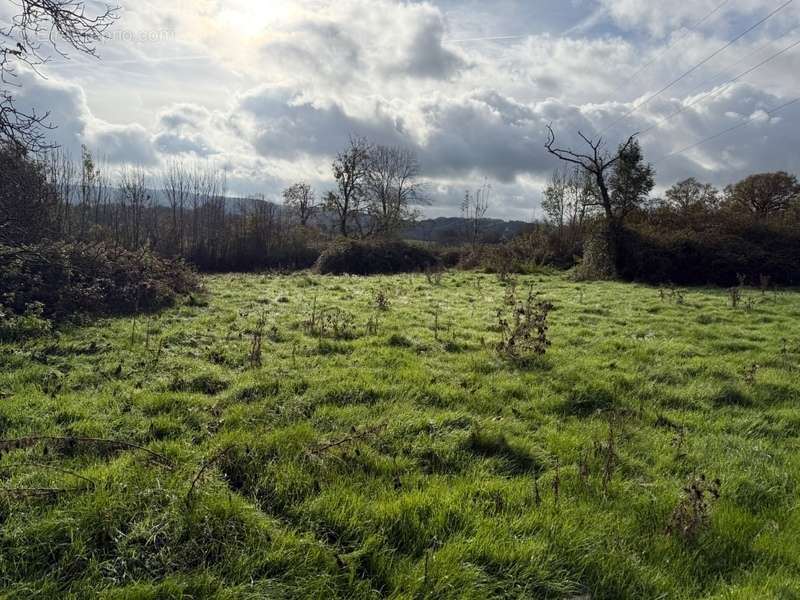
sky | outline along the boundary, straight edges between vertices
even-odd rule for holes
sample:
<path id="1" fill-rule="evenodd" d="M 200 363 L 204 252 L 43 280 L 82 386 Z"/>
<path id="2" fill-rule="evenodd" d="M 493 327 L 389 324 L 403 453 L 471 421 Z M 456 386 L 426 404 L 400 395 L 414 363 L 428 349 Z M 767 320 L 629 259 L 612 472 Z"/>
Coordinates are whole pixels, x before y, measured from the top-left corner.
<path id="1" fill-rule="evenodd" d="M 312 183 L 320 197 L 331 187 L 330 162 L 352 134 L 413 149 L 420 159 L 430 205 L 424 209 L 428 217 L 457 215 L 464 192 L 488 184 L 492 187 L 490 217 L 528 220 L 541 216 L 540 195 L 558 161 L 544 150 L 546 126 L 552 123 L 560 145 L 581 150 L 580 131 L 590 137 L 603 136 L 610 151 L 638 131 L 645 155 L 656 166 L 657 192 L 690 175 L 722 187 L 754 172 L 784 170 L 800 174 L 800 102 L 770 113 L 800 95 L 800 45 L 774 56 L 800 40 L 800 0 L 694 0 L 683 2 L 640 0 L 442 0 L 423 2 L 387 0 L 138 0 L 120 0 L 120 17 L 98 48 L 99 59 L 78 55 L 56 56 L 37 74 L 21 70 L 14 93 L 20 106 L 49 110 L 55 141 L 75 156 L 84 143 L 112 170 L 131 163 L 145 167 L 157 183 L 159 171 L 172 161 L 207 162 L 228 171 L 228 193 L 279 199 L 281 190 L 297 180 Z M 14 3 L 0 0 L 0 21 L 7 21 Z M 745 122 L 744 126 L 695 147 L 695 143 Z"/>

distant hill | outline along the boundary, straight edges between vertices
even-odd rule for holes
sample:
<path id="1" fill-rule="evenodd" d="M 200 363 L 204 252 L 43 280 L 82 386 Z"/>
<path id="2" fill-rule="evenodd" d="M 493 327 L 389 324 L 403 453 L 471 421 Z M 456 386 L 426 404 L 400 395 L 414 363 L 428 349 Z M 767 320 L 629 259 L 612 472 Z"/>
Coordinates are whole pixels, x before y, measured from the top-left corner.
<path id="1" fill-rule="evenodd" d="M 440 217 L 440 218 L 417 221 L 406 229 L 402 235 L 405 239 L 446 244 L 454 244 L 463 243 L 468 236 L 469 223 L 467 219 L 456 217 Z M 498 242 L 510 239 L 529 228 L 532 224 L 520 221 L 506 221 L 498 219 L 484 219 L 482 227 L 484 242 Z"/>

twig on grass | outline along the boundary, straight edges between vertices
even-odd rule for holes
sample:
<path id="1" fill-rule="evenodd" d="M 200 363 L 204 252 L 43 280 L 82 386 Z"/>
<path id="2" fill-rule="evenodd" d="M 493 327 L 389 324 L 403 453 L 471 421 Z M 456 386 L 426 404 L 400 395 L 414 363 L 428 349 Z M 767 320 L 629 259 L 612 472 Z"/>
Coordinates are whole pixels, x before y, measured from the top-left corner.
<path id="1" fill-rule="evenodd" d="M 224 457 L 228 455 L 231 451 L 237 447 L 234 443 L 223 448 L 213 455 L 212 457 L 205 461 L 193 479 L 186 497 L 187 504 L 191 503 L 196 486 L 206 472 Z"/>
<path id="2" fill-rule="evenodd" d="M 307 450 L 308 455 L 317 457 L 335 448 L 365 440 L 383 430 L 386 426 L 384 423 L 379 425 L 359 431 L 353 428 L 350 435 L 333 442 L 322 444 Z"/>
<path id="3" fill-rule="evenodd" d="M 113 447 L 133 449 L 141 451 L 147 454 L 165 467 L 172 468 L 173 464 L 171 460 L 162 454 L 156 452 L 137 444 L 127 441 L 88 437 L 56 436 L 47 436 L 38 435 L 12 439 L 0 439 L 0 451 L 6 451 L 23 448 L 28 448 L 42 441 L 63 442 L 67 447 L 77 444 L 101 444 Z"/>

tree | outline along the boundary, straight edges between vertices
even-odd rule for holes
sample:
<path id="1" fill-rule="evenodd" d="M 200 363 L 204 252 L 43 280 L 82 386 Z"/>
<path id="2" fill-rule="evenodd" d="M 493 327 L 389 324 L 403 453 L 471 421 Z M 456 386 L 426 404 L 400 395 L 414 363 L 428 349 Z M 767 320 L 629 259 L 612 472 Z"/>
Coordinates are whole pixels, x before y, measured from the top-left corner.
<path id="1" fill-rule="evenodd" d="M 11 144 L 0 144 L 0 219 L 0 243 L 13 245 L 31 243 L 51 234 L 55 231 L 52 209 L 55 203 L 55 198 L 48 181 L 45 165 L 41 162 L 30 159 L 18 146 Z"/>
<path id="2" fill-rule="evenodd" d="M 173 160 L 168 164 L 164 173 L 162 187 L 165 192 L 169 206 L 170 213 L 169 242 L 167 253 L 173 255 L 182 255 L 185 248 L 185 217 L 189 196 L 189 173 L 185 166 L 182 162 Z"/>
<path id="3" fill-rule="evenodd" d="M 654 172 L 652 166 L 644 162 L 640 146 L 635 135 L 619 146 L 616 154 L 612 155 L 605 151 L 603 139 L 591 140 L 582 133 L 577 132 L 590 149 L 587 154 L 557 147 L 553 128 L 548 125 L 548 136 L 544 147 L 553 155 L 565 162 L 575 165 L 586 173 L 593 181 L 593 198 L 586 206 L 596 206 L 602 210 L 604 217 L 603 227 L 596 231 L 584 243 L 583 276 L 591 278 L 615 278 L 623 261 L 623 228 L 626 217 L 645 202 L 654 185 Z"/>
<path id="4" fill-rule="evenodd" d="M 419 201 L 421 193 L 421 184 L 418 179 L 419 175 L 419 164 L 414 151 L 398 147 L 377 146 L 371 150 L 367 180 L 367 188 L 369 193 L 368 210 L 376 231 L 381 236 L 390 236 L 396 233 L 404 223 L 415 219 L 417 214 L 411 207 L 411 202 L 415 200 Z"/>
<path id="5" fill-rule="evenodd" d="M 313 190 L 309 184 L 300 182 L 294 184 L 283 191 L 284 204 L 289 208 L 296 217 L 302 227 L 306 227 L 317 209 L 316 197 Z"/>
<path id="6" fill-rule="evenodd" d="M 485 216 L 488 211 L 490 198 L 492 189 L 488 183 L 484 183 L 481 187 L 476 190 L 474 194 L 467 190 L 461 207 L 462 217 L 466 224 L 466 236 L 473 249 L 476 248 L 482 237 L 485 223 Z"/>
<path id="7" fill-rule="evenodd" d="M 116 19 L 118 9 L 107 5 L 99 11 L 92 10 L 96 3 L 88 4 L 79 0 L 17 0 L 11 2 L 16 8 L 16 12 L 7 28 L 0 30 L 0 81 L 4 85 L 0 92 L 0 140 L 35 152 L 49 147 L 45 141 L 44 132 L 52 127 L 47 123 L 48 113 L 24 112 L 16 107 L 14 97 L 8 87 L 16 85 L 17 67 L 21 64 L 31 67 L 34 71 L 49 59 L 43 48 L 42 39 L 48 39 L 46 46 L 63 57 L 67 56 L 60 43 L 81 53 L 96 57 L 96 44 L 105 37 L 106 31 Z"/>
<path id="8" fill-rule="evenodd" d="M 346 150 L 338 154 L 332 165 L 333 174 L 337 185 L 337 191 L 327 194 L 325 204 L 327 209 L 333 211 L 337 217 L 339 232 L 343 237 L 348 237 L 350 233 L 349 227 L 352 220 L 357 219 L 362 207 L 369 170 L 372 147 L 365 138 L 352 137 Z"/>
<path id="9" fill-rule="evenodd" d="M 743 208 L 760 219 L 784 212 L 800 197 L 800 188 L 796 177 L 785 172 L 780 172 L 756 174 L 748 177 L 732 186 L 727 187 L 725 193 L 729 204 Z"/>
<path id="10" fill-rule="evenodd" d="M 616 218 L 621 224 L 628 214 L 641 207 L 646 201 L 655 184 L 654 171 L 651 165 L 645 162 L 639 142 L 635 138 L 619 149 L 618 160 L 609 179 L 612 206 Z"/>
<path id="11" fill-rule="evenodd" d="M 713 209 L 717 207 L 719 200 L 719 193 L 717 189 L 711 185 L 698 182 L 695 178 L 692 177 L 675 184 L 666 191 L 666 199 L 668 204 L 679 211 L 684 212 L 695 210 L 704 210 Z"/>
<path id="12" fill-rule="evenodd" d="M 543 194 L 542 207 L 545 213 L 547 221 L 556 228 L 559 241 L 562 245 L 566 243 L 572 246 L 579 234 L 588 213 L 595 194 L 593 183 L 588 174 L 577 166 L 573 168 L 554 171 L 551 180 Z"/>
<path id="13" fill-rule="evenodd" d="M 609 225 L 615 226 L 620 224 L 629 211 L 629 202 L 641 196 L 632 186 L 637 178 L 634 173 L 640 166 L 635 163 L 642 156 L 634 135 L 618 148 L 618 152 L 613 156 L 604 150 L 604 141 L 600 137 L 596 142 L 589 139 L 583 133 L 578 132 L 583 141 L 589 146 L 589 154 L 584 154 L 556 147 L 556 138 L 552 127 L 548 125 L 548 135 L 545 147 L 549 152 L 560 160 L 577 166 L 588 174 L 594 181 L 596 191 L 594 200 L 586 206 L 597 206 L 601 208 Z M 612 194 L 609 178 L 615 172 L 617 163 L 623 159 L 628 163 L 616 179 L 616 193 Z M 652 167 L 649 174 L 652 180 Z M 635 145 L 635 150 L 631 150 Z"/>

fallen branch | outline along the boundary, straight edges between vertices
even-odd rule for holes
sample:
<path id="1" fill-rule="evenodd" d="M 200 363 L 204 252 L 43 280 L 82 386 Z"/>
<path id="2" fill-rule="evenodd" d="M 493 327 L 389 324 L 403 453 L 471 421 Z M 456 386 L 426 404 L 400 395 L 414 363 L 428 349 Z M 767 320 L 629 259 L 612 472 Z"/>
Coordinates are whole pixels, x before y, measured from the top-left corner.
<path id="1" fill-rule="evenodd" d="M 360 432 L 353 428 L 351 435 L 334 442 L 327 443 L 307 450 L 307 453 L 312 456 L 318 456 L 332 449 L 352 443 L 362 441 L 376 434 L 385 428 L 386 424 L 380 424 L 378 425 L 364 430 Z"/>
<path id="2" fill-rule="evenodd" d="M 68 446 L 76 444 L 102 444 L 113 447 L 133 449 L 144 452 L 161 464 L 169 468 L 173 467 L 172 461 L 166 456 L 134 443 L 126 441 L 87 437 L 53 436 L 29 436 L 21 438 L 0 440 L 0 451 L 6 451 L 23 448 L 28 448 L 44 441 L 59 442 L 63 443 Z"/>
<path id="3" fill-rule="evenodd" d="M 222 449 L 210 458 L 204 462 L 200 469 L 192 480 L 191 485 L 186 498 L 187 504 L 190 503 L 196 486 L 206 471 L 224 457 L 231 451 L 237 447 L 236 445 L 231 445 Z"/>
<path id="4" fill-rule="evenodd" d="M 20 497 L 44 497 L 53 496 L 66 493 L 77 493 L 85 491 L 84 488 L 0 488 L 0 494 L 19 498 Z"/>

